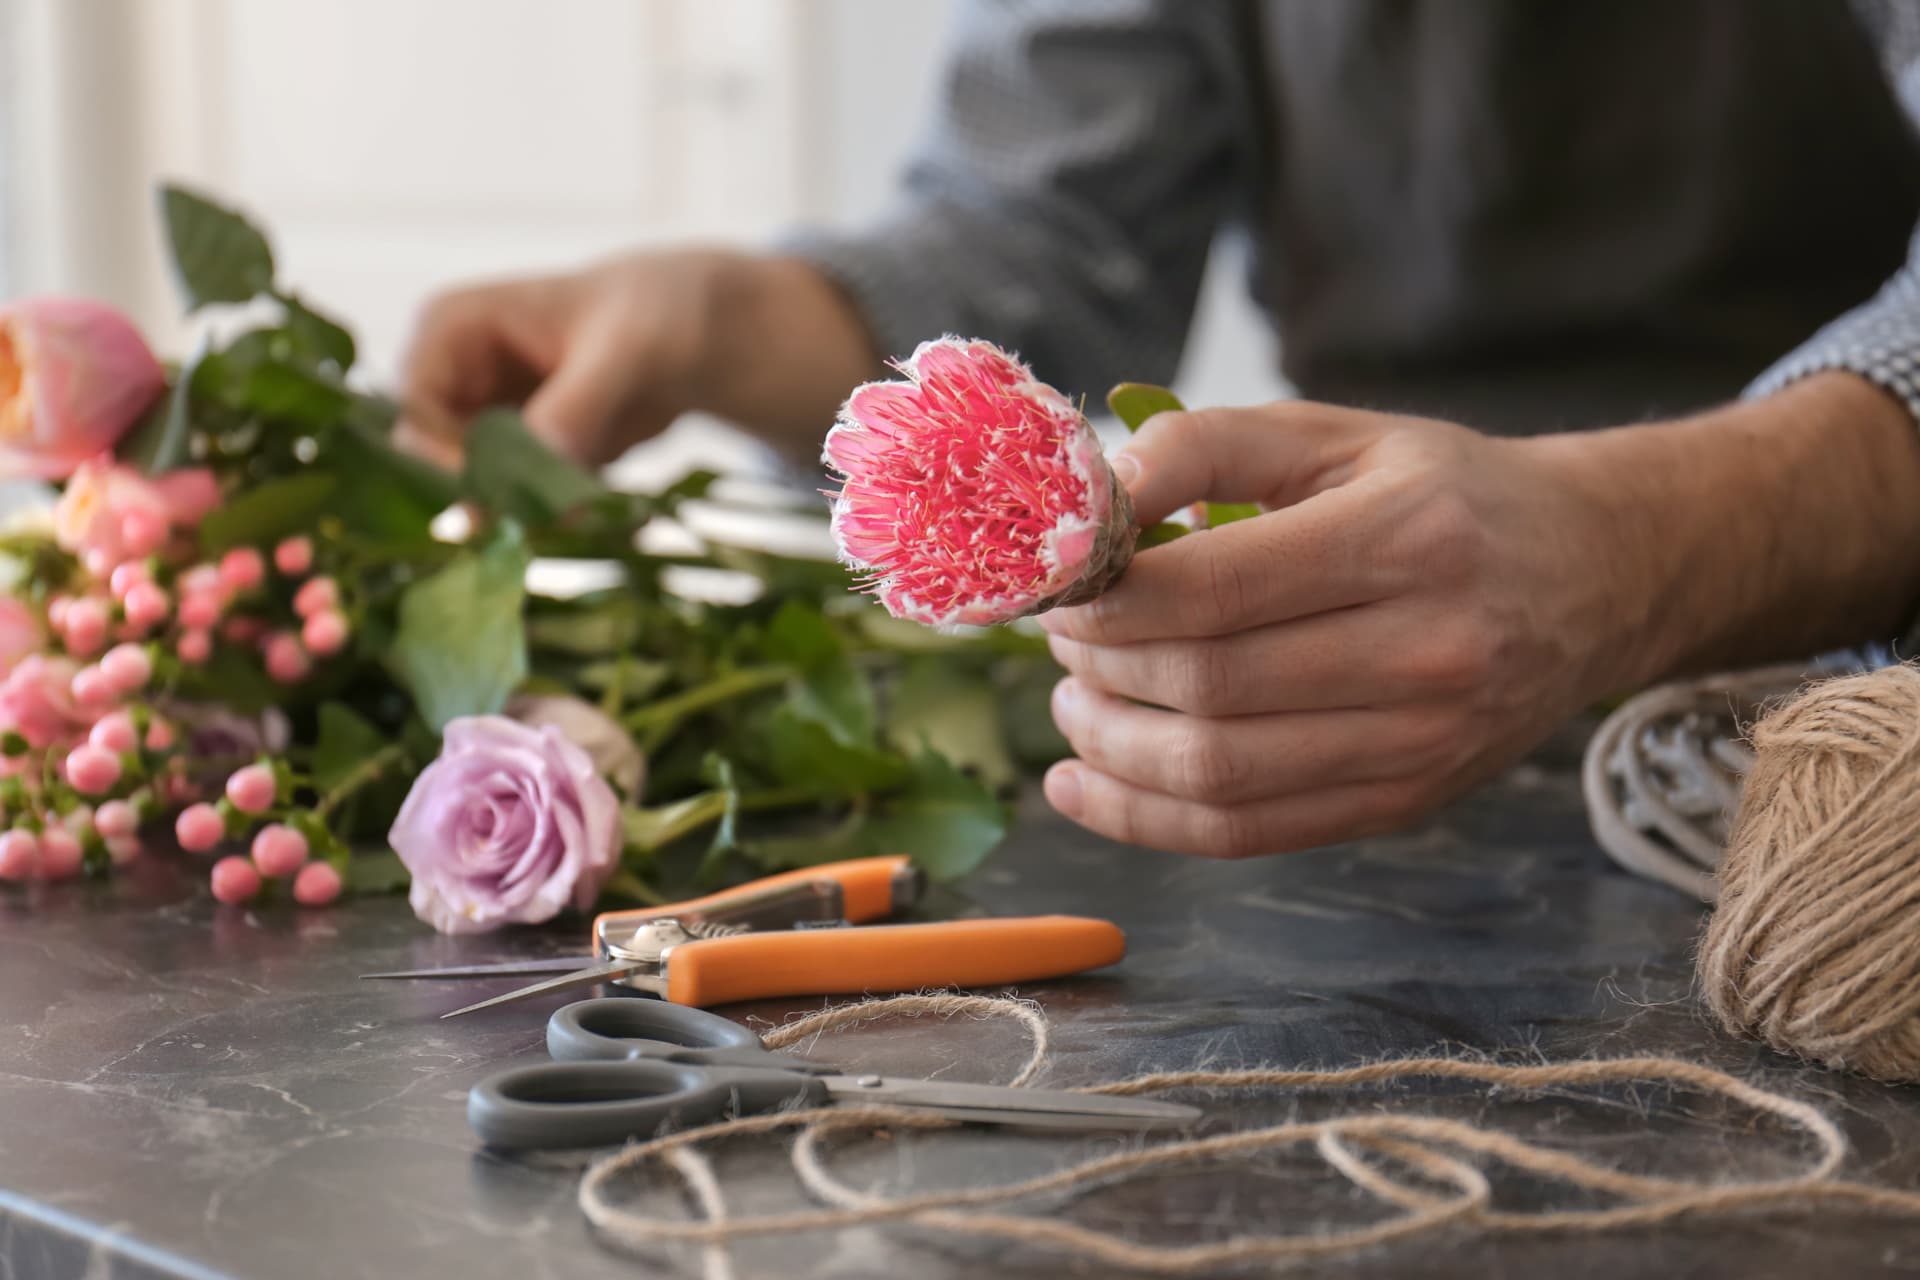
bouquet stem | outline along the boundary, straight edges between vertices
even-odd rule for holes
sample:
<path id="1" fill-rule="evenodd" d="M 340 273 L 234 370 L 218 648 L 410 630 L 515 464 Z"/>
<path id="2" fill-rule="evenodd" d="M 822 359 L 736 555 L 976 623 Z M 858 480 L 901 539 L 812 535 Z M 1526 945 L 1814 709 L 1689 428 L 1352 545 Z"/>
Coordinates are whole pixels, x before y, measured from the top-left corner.
<path id="1" fill-rule="evenodd" d="M 691 716 L 712 707 L 784 682 L 796 673 L 786 664 L 740 669 L 656 702 L 627 716 L 623 724 L 636 738 L 643 752 L 650 757 Z"/>

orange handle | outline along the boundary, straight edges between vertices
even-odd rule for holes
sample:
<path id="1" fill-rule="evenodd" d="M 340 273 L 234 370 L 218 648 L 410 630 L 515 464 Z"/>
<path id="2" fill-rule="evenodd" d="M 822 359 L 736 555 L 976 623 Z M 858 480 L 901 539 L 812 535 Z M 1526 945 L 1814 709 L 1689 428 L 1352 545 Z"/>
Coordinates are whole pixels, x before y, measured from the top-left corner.
<path id="1" fill-rule="evenodd" d="M 753 933 L 682 943 L 667 955 L 668 1000 L 680 1004 L 705 1007 L 751 999 L 798 995 L 883 993 L 951 986 L 990 986 L 1063 976 L 1115 963 L 1125 955 L 1125 935 L 1109 921 L 1069 916 L 964 920 L 947 923 Z"/>
<path id="2" fill-rule="evenodd" d="M 603 913 L 596 917 L 593 936 L 598 938 L 602 921 L 633 923 L 694 910 L 713 910 L 739 897 L 808 882 L 835 881 L 841 886 L 844 917 L 853 925 L 884 918 L 894 912 L 893 894 L 896 878 L 912 864 L 909 856 L 891 855 L 838 862 L 776 874 L 697 899 L 655 907 Z"/>

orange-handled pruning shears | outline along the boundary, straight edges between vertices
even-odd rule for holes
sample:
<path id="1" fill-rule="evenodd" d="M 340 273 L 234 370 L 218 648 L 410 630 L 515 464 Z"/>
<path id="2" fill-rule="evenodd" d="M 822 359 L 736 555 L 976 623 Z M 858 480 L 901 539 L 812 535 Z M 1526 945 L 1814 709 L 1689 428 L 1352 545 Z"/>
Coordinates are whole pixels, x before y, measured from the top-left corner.
<path id="1" fill-rule="evenodd" d="M 367 978 L 467 978 L 561 972 L 552 978 L 449 1012 L 446 1017 L 577 986 L 613 982 L 650 992 L 678 1004 L 703 1007 L 743 1000 L 798 995 L 883 993 L 947 986 L 989 986 L 1063 976 L 1115 963 L 1125 954 L 1124 935 L 1108 921 L 1070 916 L 971 919 L 939 923 L 836 928 L 886 918 L 915 902 L 923 882 L 907 857 L 891 856 L 847 861 L 787 872 L 688 902 L 600 914 L 593 923 L 593 956 L 362 975 Z"/>

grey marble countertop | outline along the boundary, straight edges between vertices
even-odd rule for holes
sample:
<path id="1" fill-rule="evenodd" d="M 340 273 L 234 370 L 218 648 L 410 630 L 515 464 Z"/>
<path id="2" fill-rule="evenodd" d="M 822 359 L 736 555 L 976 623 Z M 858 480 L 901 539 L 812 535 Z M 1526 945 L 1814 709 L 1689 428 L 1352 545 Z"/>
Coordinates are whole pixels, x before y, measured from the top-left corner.
<path id="1" fill-rule="evenodd" d="M 217 909 L 174 863 L 152 858 L 131 878 L 0 899 L 0 1276 L 513 1277 L 699 1274 L 692 1255 L 624 1258 L 597 1244 L 573 1203 L 582 1156 L 501 1157 L 476 1149 L 462 1107 L 467 1086 L 507 1061 L 540 1056 L 542 1022 L 563 996 L 442 1023 L 434 1015 L 492 989 L 474 984 L 356 982 L 364 971 L 570 950 L 572 929 L 458 940 L 428 933 L 396 898 L 322 912 Z M 1283 859 L 1217 865 L 1121 848 L 1082 834 L 1029 802 L 1013 841 L 963 892 L 993 912 L 1106 914 L 1127 928 L 1132 953 L 1116 970 L 1030 989 L 1057 1027 L 1048 1083 L 1073 1084 L 1193 1064 L 1326 1066 L 1434 1050 L 1516 1059 L 1659 1052 L 1705 1061 L 1828 1107 L 1855 1143 L 1849 1173 L 1901 1186 L 1920 1185 L 1920 1095 L 1795 1065 L 1715 1032 L 1688 997 L 1696 905 L 1615 871 L 1587 837 L 1566 744 L 1408 835 Z M 1589 1238 L 1484 1239 L 1464 1231 L 1318 1266 L 1314 1274 L 1607 1277 L 1920 1274 L 1920 1232 L 1910 1224 L 1826 1216 L 1691 1225 Z M 1726 1106 L 1651 1089 L 1594 1099 L 1497 1097 L 1458 1088 L 1206 1099 L 1214 1129 L 1359 1107 L 1478 1118 L 1630 1168 L 1731 1176 L 1784 1171 L 1806 1154 L 1793 1137 Z M 1053 1208 L 1088 1223 L 1166 1241 L 1366 1219 L 1378 1209 L 1303 1153 L 1152 1177 Z M 739 1276 L 1052 1276 L 1102 1273 L 1040 1253 L 892 1226 L 745 1245 L 735 1257 Z M 1045 1139 L 981 1130 L 854 1143 L 838 1157 L 843 1175 L 896 1189 L 960 1184 L 1048 1169 L 1107 1139 Z M 1003 1079 L 1022 1054 L 1018 1034 L 993 1024 L 898 1024 L 843 1034 L 815 1050 L 846 1066 L 959 1079 Z M 735 1213 L 805 1205 L 777 1143 L 741 1142 L 719 1164 Z M 1503 1177 L 1498 1193 L 1511 1206 L 1548 1202 L 1550 1190 Z M 737 1017 L 778 1020 L 818 1000 L 731 1008 Z M 678 1205 L 664 1183 L 648 1204 Z"/>

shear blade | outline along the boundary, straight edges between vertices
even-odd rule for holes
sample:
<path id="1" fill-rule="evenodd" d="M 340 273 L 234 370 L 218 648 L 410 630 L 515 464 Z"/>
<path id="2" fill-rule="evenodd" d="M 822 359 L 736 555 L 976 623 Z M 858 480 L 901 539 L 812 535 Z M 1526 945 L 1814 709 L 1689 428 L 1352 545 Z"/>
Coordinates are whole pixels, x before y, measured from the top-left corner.
<path id="1" fill-rule="evenodd" d="M 441 1015 L 442 1019 L 455 1017 L 489 1007 L 511 1003 L 535 996 L 579 986 L 597 984 L 650 966 L 647 961 L 615 960 L 571 972 L 490 998 Z"/>
<path id="2" fill-rule="evenodd" d="M 379 972 L 359 975 L 362 980 L 459 979 L 501 976 L 515 976 L 576 971 L 595 962 L 591 956 L 574 955 L 442 968 Z"/>

